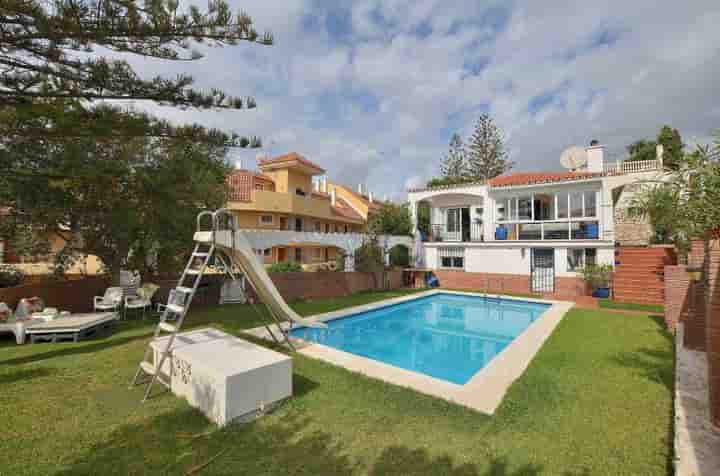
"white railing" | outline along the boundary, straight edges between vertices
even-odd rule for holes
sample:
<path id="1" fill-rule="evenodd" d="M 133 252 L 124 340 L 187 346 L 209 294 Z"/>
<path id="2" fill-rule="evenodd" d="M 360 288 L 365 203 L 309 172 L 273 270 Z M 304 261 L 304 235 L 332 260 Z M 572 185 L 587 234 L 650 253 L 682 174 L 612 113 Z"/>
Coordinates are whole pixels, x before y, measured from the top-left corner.
<path id="1" fill-rule="evenodd" d="M 618 161 L 613 164 L 605 164 L 604 168 L 604 172 L 610 174 L 622 174 L 648 172 L 662 170 L 662 161 L 655 159 L 650 160 L 632 161 Z"/>

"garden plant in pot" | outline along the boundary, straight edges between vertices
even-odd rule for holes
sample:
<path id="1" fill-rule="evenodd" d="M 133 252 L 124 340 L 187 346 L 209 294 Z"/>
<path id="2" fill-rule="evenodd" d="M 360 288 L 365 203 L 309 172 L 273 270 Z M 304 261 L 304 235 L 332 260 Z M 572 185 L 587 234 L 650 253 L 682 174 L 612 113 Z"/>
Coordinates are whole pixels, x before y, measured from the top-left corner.
<path id="1" fill-rule="evenodd" d="M 587 265 L 582 269 L 583 279 L 592 287 L 592 297 L 605 298 L 610 297 L 610 285 L 613 269 L 611 264 L 602 264 L 600 265 Z"/>

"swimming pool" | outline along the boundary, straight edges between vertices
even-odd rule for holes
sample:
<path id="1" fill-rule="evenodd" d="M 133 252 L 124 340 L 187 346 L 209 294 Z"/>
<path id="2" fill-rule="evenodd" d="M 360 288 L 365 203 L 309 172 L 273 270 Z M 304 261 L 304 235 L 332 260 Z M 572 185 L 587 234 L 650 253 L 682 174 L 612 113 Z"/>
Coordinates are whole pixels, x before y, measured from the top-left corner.
<path id="1" fill-rule="evenodd" d="M 456 384 L 462 385 L 466 383 L 546 311 L 550 308 L 550 304 L 497 298 L 445 293 L 441 292 L 420 298 L 327 321 L 328 329 L 306 328 L 296 328 L 291 331 L 292 336 L 357 355 Z"/>

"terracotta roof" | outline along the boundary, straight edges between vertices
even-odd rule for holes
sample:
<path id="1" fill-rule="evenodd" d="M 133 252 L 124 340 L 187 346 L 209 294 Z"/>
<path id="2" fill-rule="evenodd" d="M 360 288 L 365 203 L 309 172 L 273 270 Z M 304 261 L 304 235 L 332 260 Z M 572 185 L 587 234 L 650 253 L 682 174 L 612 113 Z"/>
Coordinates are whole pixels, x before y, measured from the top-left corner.
<path id="1" fill-rule="evenodd" d="M 603 175 L 602 173 L 579 172 L 547 172 L 521 173 L 523 172 L 503 176 L 499 176 L 489 180 L 488 184 L 493 187 L 502 187 L 526 185 L 588 179 L 595 177 L 599 177 Z"/>
<path id="2" fill-rule="evenodd" d="M 323 168 L 311 161 L 305 158 L 301 155 L 295 152 L 291 152 L 274 158 L 268 159 L 264 159 L 259 161 L 259 166 L 261 167 L 269 165 L 281 164 L 287 162 L 297 162 L 308 167 L 316 169 L 322 173 L 326 172 Z"/>
<path id="3" fill-rule="evenodd" d="M 327 193 L 322 192 L 314 190 L 313 192 L 312 190 L 312 195 L 321 198 L 330 199 L 330 195 Z"/>
<path id="4" fill-rule="evenodd" d="M 344 218 L 350 219 L 358 221 L 364 221 L 364 218 L 355 211 L 346 201 L 341 198 L 337 197 L 336 200 L 336 205 L 332 207 L 333 213 L 338 215 Z"/>
<path id="5" fill-rule="evenodd" d="M 337 187 L 340 187 L 348 193 L 352 195 L 362 202 L 367 206 L 368 206 L 369 210 L 378 210 L 382 208 L 382 202 L 374 200 L 371 203 L 368 196 L 358 193 L 351 189 L 351 188 L 341 184 L 333 184 Z"/>

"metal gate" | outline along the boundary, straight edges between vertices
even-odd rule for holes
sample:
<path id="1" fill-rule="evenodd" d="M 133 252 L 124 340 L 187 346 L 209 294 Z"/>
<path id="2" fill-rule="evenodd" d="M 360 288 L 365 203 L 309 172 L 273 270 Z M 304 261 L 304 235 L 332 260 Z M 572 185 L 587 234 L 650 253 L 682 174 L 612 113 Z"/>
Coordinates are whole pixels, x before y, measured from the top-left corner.
<path id="1" fill-rule="evenodd" d="M 555 279 L 554 268 L 554 249 L 540 248 L 533 248 L 531 251 L 531 291 L 536 292 L 549 293 L 554 292 L 554 283 Z"/>

